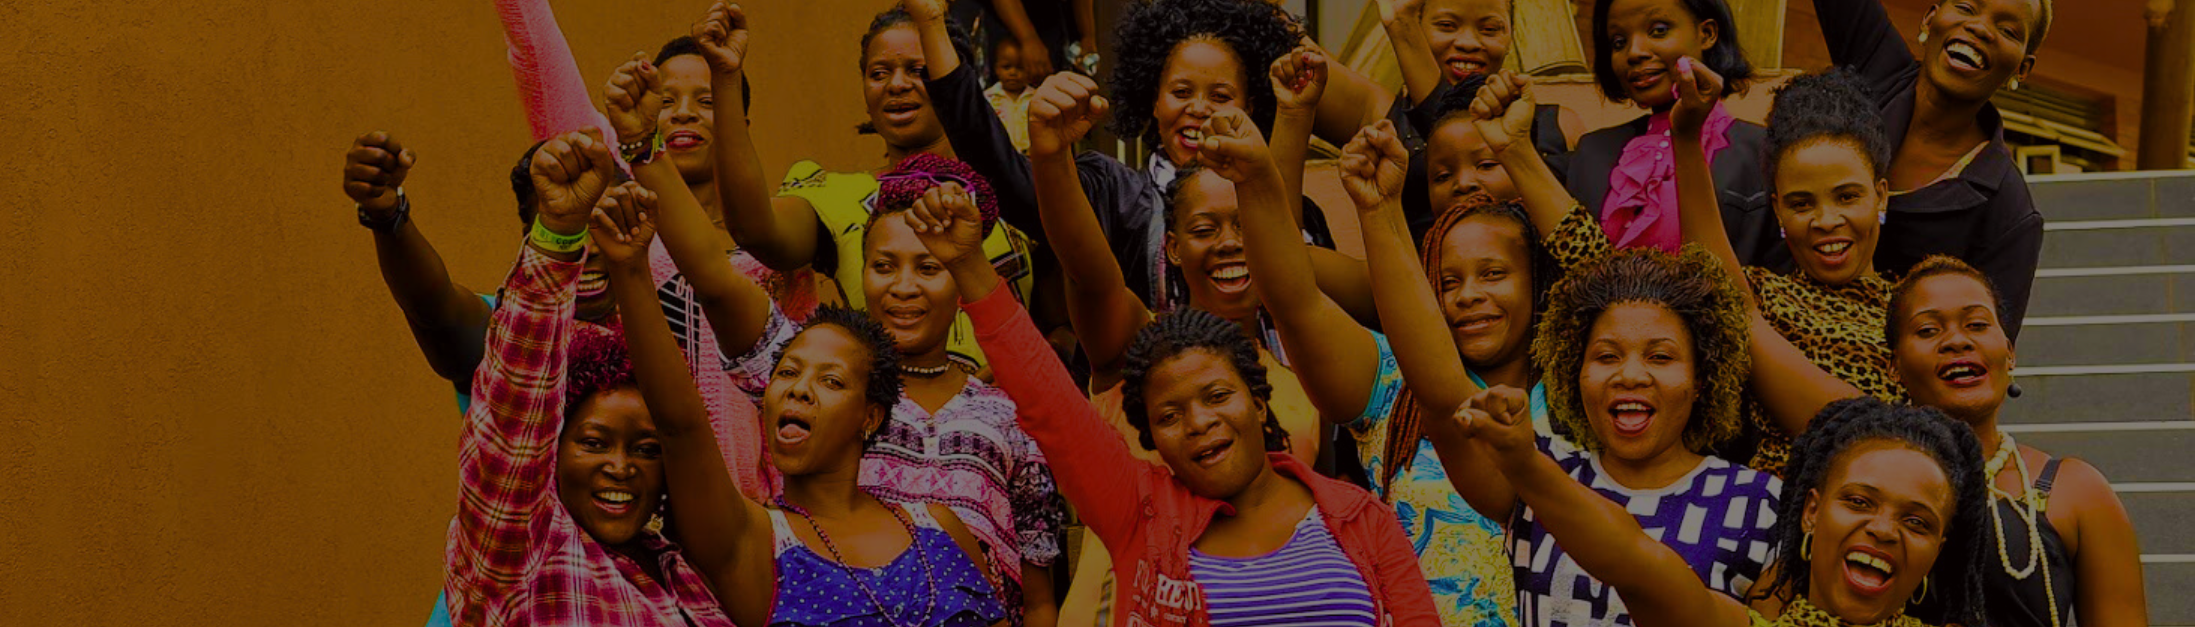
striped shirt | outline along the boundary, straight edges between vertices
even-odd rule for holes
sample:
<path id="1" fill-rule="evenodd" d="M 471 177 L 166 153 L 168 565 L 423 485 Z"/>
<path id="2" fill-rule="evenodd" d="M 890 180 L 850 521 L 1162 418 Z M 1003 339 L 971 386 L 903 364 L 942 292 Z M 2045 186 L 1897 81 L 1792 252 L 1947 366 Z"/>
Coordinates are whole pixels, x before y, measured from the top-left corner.
<path id="1" fill-rule="evenodd" d="M 1344 555 L 1314 506 L 1297 526 L 1295 533 L 1282 548 L 1266 555 L 1249 558 L 1216 557 L 1190 549 L 1191 574 L 1204 593 L 1211 626 L 1260 625 L 1347 627 L 1372 627 L 1378 623 L 1369 589 L 1354 563 Z"/>

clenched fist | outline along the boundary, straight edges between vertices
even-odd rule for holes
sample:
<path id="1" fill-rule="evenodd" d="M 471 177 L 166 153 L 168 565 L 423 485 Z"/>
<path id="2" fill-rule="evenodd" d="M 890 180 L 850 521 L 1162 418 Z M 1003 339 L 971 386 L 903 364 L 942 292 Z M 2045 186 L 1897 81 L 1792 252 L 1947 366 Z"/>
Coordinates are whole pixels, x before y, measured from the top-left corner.
<path id="1" fill-rule="evenodd" d="M 660 111 L 663 107 L 658 71 L 645 52 L 639 52 L 615 71 L 604 88 L 604 113 L 618 137 L 627 142 L 648 140 L 654 135 Z"/>
<path id="2" fill-rule="evenodd" d="M 1498 155 L 1514 145 L 1530 146 L 1529 136 L 1536 105 L 1530 80 L 1514 71 L 1506 70 L 1488 79 L 1471 106 L 1475 127 L 1491 150 Z"/>
<path id="3" fill-rule="evenodd" d="M 1245 183 L 1258 177 L 1278 174 L 1269 149 L 1258 128 L 1241 109 L 1231 107 L 1218 110 L 1203 124 L 1199 152 L 1200 161 L 1204 168 L 1232 182 Z"/>
<path id="4" fill-rule="evenodd" d="M 704 18 L 693 26 L 690 33 L 702 49 L 702 56 L 717 76 L 735 76 L 742 71 L 744 61 L 748 53 L 749 35 L 747 19 L 740 5 L 720 0 L 713 5 Z"/>
<path id="5" fill-rule="evenodd" d="M 1033 158 L 1060 154 L 1084 137 L 1109 110 L 1109 104 L 1104 97 L 1097 95 L 1098 85 L 1090 77 L 1069 73 L 1058 73 L 1045 80 L 1030 103 L 1028 123 L 1029 155 Z"/>
<path id="6" fill-rule="evenodd" d="M 378 213 L 394 210 L 398 192 L 417 156 L 386 132 L 378 131 L 358 137 L 346 155 L 344 171 L 344 192 L 357 204 L 369 211 Z"/>
<path id="7" fill-rule="evenodd" d="M 1382 119 L 1360 131 L 1343 149 L 1339 170 L 1345 190 L 1360 211 L 1370 211 L 1388 202 L 1398 202 L 1408 175 L 1408 152 L 1398 137 L 1392 121 Z"/>
<path id="8" fill-rule="evenodd" d="M 622 268 L 637 263 L 644 266 L 647 262 L 648 249 L 655 236 L 656 227 L 653 218 L 657 207 L 658 195 L 635 182 L 629 181 L 607 191 L 596 203 L 591 215 L 591 234 L 596 247 L 612 267 Z"/>
<path id="9" fill-rule="evenodd" d="M 617 170 L 615 158 L 599 130 L 591 127 L 580 131 L 569 132 L 550 139 L 538 149 L 531 160 L 530 175 L 536 192 L 537 220 L 554 232 L 573 235 L 582 232 L 595 205 L 611 185 Z"/>

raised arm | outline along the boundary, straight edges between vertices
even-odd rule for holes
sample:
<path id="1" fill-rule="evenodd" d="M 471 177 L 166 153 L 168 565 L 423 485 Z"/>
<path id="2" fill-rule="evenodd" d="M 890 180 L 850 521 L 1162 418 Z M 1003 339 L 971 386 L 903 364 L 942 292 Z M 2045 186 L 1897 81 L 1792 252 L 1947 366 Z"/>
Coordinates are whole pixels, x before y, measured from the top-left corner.
<path id="1" fill-rule="evenodd" d="M 755 346 L 770 318 L 771 304 L 767 293 L 729 263 L 713 234 L 714 227 L 671 160 L 649 148 L 627 157 L 635 177 L 657 200 L 652 222 L 662 225 L 657 235 L 682 276 L 691 285 L 723 355 L 745 355 Z M 624 137 L 654 137 L 661 101 L 658 69 L 641 53 L 615 71 L 604 90 L 606 116 Z"/>
<path id="2" fill-rule="evenodd" d="M 1377 0 L 1380 8 L 1383 28 L 1391 44 L 1404 83 L 1405 93 L 1413 107 L 1421 104 L 1434 93 L 1443 80 L 1443 72 L 1430 50 L 1430 46 L 1425 36 L 1423 18 L 1423 0 Z"/>
<path id="3" fill-rule="evenodd" d="M 1854 67 L 1872 83 L 1904 70 L 1916 60 L 1879 0 L 1813 0 L 1814 9 L 1833 65 Z"/>
<path id="4" fill-rule="evenodd" d="M 776 586 L 761 583 L 774 581 L 774 551 L 766 510 L 742 493 L 719 451 L 708 410 L 656 299 L 656 288 L 648 264 L 648 243 L 655 238 L 656 194 L 635 183 L 627 183 L 608 192 L 593 210 L 591 236 L 608 262 L 610 287 L 624 322 L 624 336 L 634 367 L 634 378 L 664 448 L 664 467 L 674 526 L 687 531 L 678 535 L 684 552 L 698 570 L 706 574 L 713 591 L 734 619 L 758 624 L 767 619 Z"/>
<path id="5" fill-rule="evenodd" d="M 454 382 L 466 381 L 482 359 L 490 311 L 484 301 L 452 280 L 438 253 L 409 218 L 409 201 L 401 192 L 401 186 L 417 156 L 384 131 L 361 135 L 346 154 L 343 190 L 355 203 L 364 218 L 379 226 L 371 227 L 381 277 L 403 314 L 418 346 L 437 375 Z"/>
<path id="6" fill-rule="evenodd" d="M 1506 70 L 1486 81 L 1471 106 L 1475 127 L 1511 178 L 1537 230 L 1542 233 L 1555 233 L 1563 221 L 1579 203 L 1567 190 L 1532 144 L 1531 136 L 1532 122 L 1536 107 L 1531 80 L 1523 76 Z"/>
<path id="7" fill-rule="evenodd" d="M 958 184 L 950 183 L 927 191 L 907 214 L 907 222 L 934 257 L 944 264 L 956 282 L 964 309 L 973 323 L 979 346 L 991 361 L 997 384 L 1017 405 L 1019 423 L 1044 453 L 1060 489 L 1092 531 L 1110 542 L 1121 542 L 1136 521 L 1143 479 L 1122 477 L 1127 469 L 1146 469 L 1150 466 L 1133 458 L 1117 431 L 1096 412 L 1028 316 L 981 253 L 980 213 Z"/>
<path id="8" fill-rule="evenodd" d="M 983 93 L 980 69 L 964 64 L 951 41 L 944 0 L 910 0 L 904 3 L 922 40 L 927 71 L 926 89 L 932 106 L 957 157 L 990 181 L 999 197 L 1001 219 L 1026 233 L 1041 238 L 1045 233 L 1036 213 L 1037 199 L 1031 181 L 1031 162 L 1013 145 L 1011 136 Z"/>
<path id="9" fill-rule="evenodd" d="M 1326 93 L 1319 102 L 1314 129 L 1315 136 L 1337 145 L 1347 143 L 1360 129 L 1386 117 L 1395 97 L 1392 92 L 1345 64 L 1330 64 L 1330 76 Z M 1301 43 L 1330 58 L 1323 49 L 1307 38 Z"/>
<path id="10" fill-rule="evenodd" d="M 1057 73 L 1046 80 L 1030 104 L 1030 154 L 1043 230 L 1061 265 L 1066 282 L 1071 322 L 1093 366 L 1101 372 L 1117 371 L 1135 334 L 1149 321 L 1149 313 L 1128 286 L 1094 211 L 1084 193 L 1070 148 L 1102 118 L 1109 107 L 1091 78 L 1071 73 Z"/>
<path id="11" fill-rule="evenodd" d="M 1614 588 L 1638 626 L 1704 625 L 1715 627 L 1743 627 L 1750 624 L 1747 609 L 1734 599 L 1710 590 L 1676 551 L 1645 533 L 1630 512 L 1574 479 L 1535 447 L 1535 435 L 1523 395 L 1510 387 L 1507 395 L 1480 397 L 1442 428 L 1465 434 L 1476 453 L 1496 460 L 1501 473 L 1536 519 L 1587 573 Z"/>
<path id="12" fill-rule="evenodd" d="M 592 127 L 610 132 L 601 115 L 592 106 L 587 84 L 556 20 L 548 0 L 496 0 L 497 11 L 504 30 L 508 60 L 524 107 L 532 138 L 537 141 L 559 134 Z M 613 146 L 619 142 L 620 136 L 606 134 L 604 138 Z"/>
<path id="13" fill-rule="evenodd" d="M 820 228 L 811 205 L 804 198 L 771 195 L 772 186 L 765 178 L 751 137 L 746 111 L 740 107 L 718 107 L 714 121 L 716 176 L 727 230 L 737 244 L 771 270 L 790 271 L 814 262 Z M 719 0 L 691 31 L 712 71 L 712 88 L 719 102 L 738 102 L 742 89 L 741 73 L 749 42 L 748 22 L 740 6 Z"/>
<path id="14" fill-rule="evenodd" d="M 1029 17 L 1022 0 L 990 0 L 989 3 L 1000 23 L 1014 38 L 1020 51 L 1024 68 L 1032 80 L 1042 80 L 1053 73 L 1052 60 L 1049 48 L 1042 40 Z"/>
<path id="15" fill-rule="evenodd" d="M 1721 93 L 1722 78 L 1703 64 L 1687 58 L 1679 60 L 1679 101 L 1671 113 L 1680 208 L 1680 230 L 1687 241 L 1704 246 L 1719 259 L 1729 278 L 1746 296 L 1751 339 L 1749 350 L 1753 365 L 1748 379 L 1770 417 L 1789 435 L 1803 433 L 1814 416 L 1831 402 L 1863 395 L 1857 388 L 1821 368 L 1770 324 L 1759 305 L 1759 295 L 1748 283 L 1745 271 L 1726 235 L 1712 172 L 1701 144 L 1701 128 L 1715 104 L 1715 94 Z"/>

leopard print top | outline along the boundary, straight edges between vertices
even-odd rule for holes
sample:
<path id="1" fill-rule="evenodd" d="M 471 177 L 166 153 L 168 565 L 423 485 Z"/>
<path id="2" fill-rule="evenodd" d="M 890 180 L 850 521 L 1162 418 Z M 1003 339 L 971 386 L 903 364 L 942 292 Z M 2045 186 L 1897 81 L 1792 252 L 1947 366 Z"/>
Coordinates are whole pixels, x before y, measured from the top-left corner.
<path id="1" fill-rule="evenodd" d="M 1891 282 L 1879 276 L 1868 276 L 1841 287 L 1827 286 L 1796 270 L 1789 274 L 1777 274 L 1758 267 L 1746 267 L 1746 276 L 1767 321 L 1816 365 L 1868 395 L 1894 402 L 1903 401 L 1904 391 L 1892 376 L 1890 352 L 1883 336 Z M 1780 477 L 1784 475 L 1794 437 L 1777 426 L 1749 385 L 1740 409 L 1741 415 L 1763 433 L 1759 448 L 1748 466 Z"/>
<path id="2" fill-rule="evenodd" d="M 1869 626 L 1860 626 L 1845 622 L 1826 612 L 1813 606 L 1803 598 L 1798 598 L 1786 605 L 1782 614 L 1774 619 L 1767 618 L 1757 612 L 1749 611 L 1752 627 L 1930 627 L 1926 623 L 1901 613 L 1885 621 Z"/>

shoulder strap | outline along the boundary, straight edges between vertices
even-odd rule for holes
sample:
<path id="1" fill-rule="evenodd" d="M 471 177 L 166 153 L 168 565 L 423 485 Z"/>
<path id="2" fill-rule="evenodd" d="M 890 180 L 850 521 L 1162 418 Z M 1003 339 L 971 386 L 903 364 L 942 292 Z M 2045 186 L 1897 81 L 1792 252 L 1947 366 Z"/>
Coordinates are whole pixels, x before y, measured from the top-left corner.
<path id="1" fill-rule="evenodd" d="M 772 524 L 774 544 L 774 554 L 781 554 L 789 549 L 799 545 L 799 540 L 795 535 L 783 510 L 779 509 L 767 509 Z"/>
<path id="2" fill-rule="evenodd" d="M 2033 488 L 2036 494 L 2039 509 L 2046 510 L 2056 476 L 2062 460 L 2061 458 L 2052 457 L 2046 461 L 2041 472 L 2035 481 Z"/>
<path id="3" fill-rule="evenodd" d="M 941 526 L 935 519 L 925 503 L 907 503 L 895 505 L 906 513 L 910 521 L 917 527 L 942 530 Z"/>

